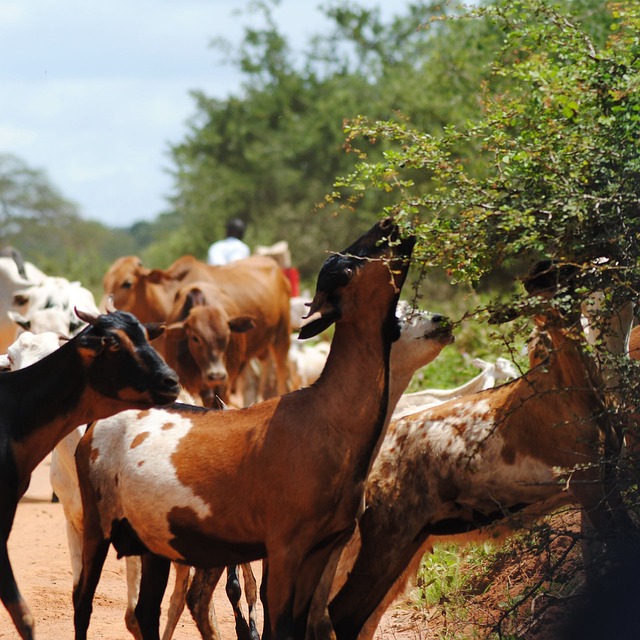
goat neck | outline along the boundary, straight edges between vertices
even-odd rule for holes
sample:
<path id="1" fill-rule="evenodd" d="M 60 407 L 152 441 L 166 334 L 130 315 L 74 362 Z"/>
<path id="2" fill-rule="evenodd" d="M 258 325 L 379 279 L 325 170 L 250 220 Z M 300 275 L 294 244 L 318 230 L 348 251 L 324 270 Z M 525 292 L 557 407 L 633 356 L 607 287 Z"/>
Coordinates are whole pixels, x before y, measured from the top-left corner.
<path id="1" fill-rule="evenodd" d="M 328 426 L 342 433 L 350 442 L 344 454 L 355 454 L 355 478 L 364 479 L 384 434 L 388 421 L 390 360 L 391 345 L 401 335 L 395 312 L 400 293 L 405 280 L 415 239 L 411 238 L 400 241 L 396 226 L 387 220 L 375 226 L 341 254 L 332 255 L 324 264 L 318 278 L 318 286 L 307 317 L 311 320 L 302 327 L 300 336 L 303 340 L 316 334 L 336 321 L 334 337 L 324 370 L 313 386 L 315 396 L 323 408 L 332 407 L 332 417 L 327 422 Z M 336 387 L 336 381 L 348 381 L 348 394 Z M 345 419 L 350 426 L 344 429 Z"/>
<path id="2" fill-rule="evenodd" d="M 563 320 L 558 312 L 551 310 L 535 317 L 535 321 L 539 329 L 547 334 L 551 343 L 551 349 L 547 357 L 539 366 L 556 374 L 561 377 L 562 386 L 575 392 L 581 391 L 592 396 L 594 405 L 601 405 L 603 399 L 602 394 L 604 386 L 601 375 L 597 370 L 595 363 L 590 359 L 584 351 L 584 341 L 582 335 L 576 328 L 577 324 L 570 325 Z"/>

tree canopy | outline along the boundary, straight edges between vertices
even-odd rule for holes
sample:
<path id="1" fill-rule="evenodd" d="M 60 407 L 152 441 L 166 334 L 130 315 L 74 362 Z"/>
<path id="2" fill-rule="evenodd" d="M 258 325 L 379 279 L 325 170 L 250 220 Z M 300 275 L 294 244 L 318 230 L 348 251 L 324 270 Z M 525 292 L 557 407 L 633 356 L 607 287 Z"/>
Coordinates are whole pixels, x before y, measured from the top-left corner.
<path id="1" fill-rule="evenodd" d="M 355 171 L 337 183 L 362 192 L 372 188 L 385 192 L 394 191 L 397 197 L 387 211 L 417 226 L 424 260 L 446 267 L 455 279 L 473 282 L 507 260 L 528 256 L 545 256 L 582 265 L 605 260 L 598 286 L 604 286 L 615 272 L 617 282 L 637 283 L 638 202 L 640 181 L 637 141 L 640 130 L 640 64 L 637 59 L 639 16 L 635 5 L 616 4 L 611 11 L 610 35 L 600 46 L 575 18 L 539 0 L 499 3 L 470 12 L 460 20 L 487 20 L 504 31 L 504 44 L 494 64 L 493 75 L 500 81 L 484 86 L 482 118 L 462 125 L 451 124 L 438 136 L 394 120 L 376 121 L 368 117 L 353 119 L 346 128 L 351 149 L 360 139 L 385 145 L 382 159 L 370 162 L 367 149 L 359 148 L 360 161 Z M 426 185 L 415 180 L 416 172 L 429 176 Z"/>

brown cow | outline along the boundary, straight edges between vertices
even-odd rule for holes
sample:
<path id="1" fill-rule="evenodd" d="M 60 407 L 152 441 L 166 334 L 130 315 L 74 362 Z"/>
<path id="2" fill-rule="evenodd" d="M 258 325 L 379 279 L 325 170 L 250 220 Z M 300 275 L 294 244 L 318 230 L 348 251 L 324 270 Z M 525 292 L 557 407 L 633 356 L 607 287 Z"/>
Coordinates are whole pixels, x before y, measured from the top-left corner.
<path id="1" fill-rule="evenodd" d="M 149 318 L 145 322 L 161 322 L 165 321 L 173 306 L 175 295 L 181 285 L 201 279 L 205 280 L 210 278 L 211 268 L 191 255 L 187 255 L 178 259 L 165 270 L 145 268 L 139 256 L 125 256 L 117 259 L 108 270 L 103 279 L 104 296 L 100 308 L 105 310 L 107 300 L 111 298 L 114 306 L 119 309 L 128 311 L 140 318 Z"/>
<path id="2" fill-rule="evenodd" d="M 174 307 L 167 320 L 165 360 L 177 372 L 182 384 L 189 393 L 201 397 L 204 406 L 217 407 L 216 395 L 227 405 L 239 374 L 250 358 L 261 354 L 273 328 L 268 326 L 258 325 L 252 316 L 241 315 L 234 300 L 222 293 L 216 285 L 208 282 L 198 282 L 183 286 L 176 296 Z"/>
<path id="3" fill-rule="evenodd" d="M 211 266 L 190 256 L 184 256 L 177 260 L 166 270 L 145 268 L 138 257 L 129 256 L 118 259 L 109 270 L 103 280 L 105 299 L 111 297 L 116 308 L 131 312 L 143 322 L 166 322 L 172 312 L 177 292 L 186 284 L 204 281 L 216 284 L 220 291 L 235 302 L 239 314 L 254 317 L 257 326 L 271 328 L 264 336 L 264 346 L 258 356 L 264 365 L 270 357 L 275 364 L 278 395 L 287 391 L 288 353 L 290 337 L 290 284 L 275 261 L 271 258 L 254 256 L 222 266 Z M 264 392 L 268 367 L 263 366 L 263 377 L 260 388 Z M 157 348 L 164 354 L 164 347 L 158 344 Z"/>

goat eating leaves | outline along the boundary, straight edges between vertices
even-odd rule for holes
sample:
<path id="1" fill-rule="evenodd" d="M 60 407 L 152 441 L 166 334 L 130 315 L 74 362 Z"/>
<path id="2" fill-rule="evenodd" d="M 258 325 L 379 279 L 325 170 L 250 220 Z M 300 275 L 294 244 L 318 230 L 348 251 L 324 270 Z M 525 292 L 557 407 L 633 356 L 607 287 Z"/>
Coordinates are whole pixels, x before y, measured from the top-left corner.
<path id="1" fill-rule="evenodd" d="M 76 638 L 86 638 L 92 600 L 110 541 L 122 555 L 142 555 L 143 572 L 136 614 L 144 640 L 158 639 L 159 611 L 171 560 L 205 568 L 244 563 L 269 556 L 265 591 L 272 639 L 304 638 L 311 602 L 334 577 L 324 573 L 352 533 L 362 506 L 366 475 L 385 429 L 388 404 L 390 349 L 400 333 L 395 311 L 415 239 L 401 239 L 394 223 L 380 222 L 342 253 L 329 257 L 321 269 L 308 323 L 301 329 L 301 338 L 311 337 L 335 323 L 335 332 L 325 370 L 314 385 L 244 409 L 218 412 L 182 406 L 149 411 L 132 425 L 121 415 L 93 426 L 80 444 L 76 455 L 84 515 L 82 576 L 74 592 Z"/>

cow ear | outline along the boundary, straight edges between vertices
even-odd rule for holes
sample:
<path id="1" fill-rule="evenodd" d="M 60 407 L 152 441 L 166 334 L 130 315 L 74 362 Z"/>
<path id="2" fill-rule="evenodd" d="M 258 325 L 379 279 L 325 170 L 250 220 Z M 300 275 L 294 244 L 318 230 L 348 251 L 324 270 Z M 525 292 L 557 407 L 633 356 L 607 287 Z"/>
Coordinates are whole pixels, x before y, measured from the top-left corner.
<path id="1" fill-rule="evenodd" d="M 22 315 L 17 312 L 10 309 L 7 312 L 9 318 L 15 323 L 19 326 L 26 331 L 30 330 L 31 323 L 30 319 L 29 319 Z"/>
<path id="2" fill-rule="evenodd" d="M 255 319 L 251 316 L 238 316 L 229 320 L 229 327 L 232 332 L 240 333 L 244 333 L 250 331 L 256 327 L 256 323 Z"/>
<path id="3" fill-rule="evenodd" d="M 171 279 L 166 273 L 166 272 L 160 269 L 152 269 L 145 274 L 149 282 L 155 284 L 160 284 L 166 280 Z"/>
<path id="4" fill-rule="evenodd" d="M 185 337 L 186 333 L 184 329 L 184 324 L 181 322 L 177 322 L 166 326 L 165 331 L 165 336 L 167 340 L 179 341 Z"/>
<path id="5" fill-rule="evenodd" d="M 166 325 L 163 323 L 153 322 L 148 323 L 144 323 L 145 328 L 148 334 L 149 341 L 153 341 L 162 335 L 165 331 Z"/>

